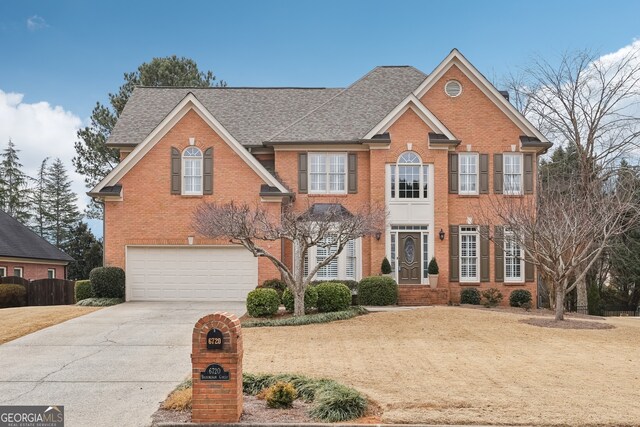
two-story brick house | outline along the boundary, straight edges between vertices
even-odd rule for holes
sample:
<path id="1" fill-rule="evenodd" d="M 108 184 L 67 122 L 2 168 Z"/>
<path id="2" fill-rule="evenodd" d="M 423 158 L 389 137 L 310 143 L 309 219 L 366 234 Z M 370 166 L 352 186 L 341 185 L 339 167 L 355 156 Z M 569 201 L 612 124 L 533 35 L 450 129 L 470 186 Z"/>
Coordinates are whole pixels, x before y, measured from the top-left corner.
<path id="1" fill-rule="evenodd" d="M 255 258 L 242 248 L 202 238 L 192 230 L 191 213 L 202 201 L 258 204 L 277 214 L 286 202 L 301 210 L 321 203 L 339 203 L 349 211 L 367 203 L 386 207 L 388 214 L 385 234 L 354 240 L 333 263 L 320 270 L 317 279 L 355 279 L 378 274 L 385 255 L 391 262 L 404 304 L 442 303 L 459 300 L 461 287 L 499 287 L 505 295 L 517 287 L 536 291 L 533 267 L 524 261 L 521 249 L 510 240 L 500 224 L 480 225 L 480 211 L 486 214 L 489 197 L 534 197 L 537 157 L 552 145 L 456 49 L 429 76 L 412 67 L 377 67 L 347 88 L 135 88 L 107 144 L 120 150 L 121 162 L 89 195 L 105 201 L 105 263 L 122 267 L 127 271 L 127 299 L 154 300 L 243 300 L 248 292 L 263 280 L 279 276 L 269 260 Z M 434 256 L 440 265 L 440 279 L 435 290 L 428 286 L 427 264 Z M 292 247 L 276 241 L 269 248 L 291 264 Z M 306 263 L 313 263 L 327 255 L 323 249 L 311 249 Z M 496 236 L 495 244 L 487 239 L 488 233 Z"/>

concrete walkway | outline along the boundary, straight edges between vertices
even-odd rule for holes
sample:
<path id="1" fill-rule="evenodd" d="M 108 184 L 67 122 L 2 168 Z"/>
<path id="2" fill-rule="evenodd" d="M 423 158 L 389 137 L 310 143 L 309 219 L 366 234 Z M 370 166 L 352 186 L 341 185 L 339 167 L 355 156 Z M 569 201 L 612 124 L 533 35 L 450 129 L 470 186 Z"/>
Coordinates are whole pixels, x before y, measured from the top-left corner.
<path id="1" fill-rule="evenodd" d="M 167 303 L 145 302 L 130 302 L 103 309 L 42 330 L 0 346 L 0 405 L 65 405 L 65 427 L 93 426 L 149 426 L 151 414 L 157 409 L 158 404 L 190 371 L 191 334 L 195 322 L 204 315 L 218 311 L 227 311 L 240 315 L 245 311 L 244 303 L 232 302 L 224 303 L 176 302 Z"/>

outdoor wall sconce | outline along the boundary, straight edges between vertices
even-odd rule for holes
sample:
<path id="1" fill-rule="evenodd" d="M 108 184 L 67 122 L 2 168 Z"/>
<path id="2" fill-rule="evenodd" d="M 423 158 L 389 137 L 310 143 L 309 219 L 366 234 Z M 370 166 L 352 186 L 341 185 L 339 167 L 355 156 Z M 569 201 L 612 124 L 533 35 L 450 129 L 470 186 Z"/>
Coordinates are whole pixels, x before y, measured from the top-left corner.
<path id="1" fill-rule="evenodd" d="M 441 241 L 443 241 L 445 237 L 445 233 L 441 227 L 441 230 L 439 232 L 439 237 Z"/>
<path id="2" fill-rule="evenodd" d="M 375 235 L 376 240 L 379 241 L 381 237 L 381 232 L 376 232 Z"/>

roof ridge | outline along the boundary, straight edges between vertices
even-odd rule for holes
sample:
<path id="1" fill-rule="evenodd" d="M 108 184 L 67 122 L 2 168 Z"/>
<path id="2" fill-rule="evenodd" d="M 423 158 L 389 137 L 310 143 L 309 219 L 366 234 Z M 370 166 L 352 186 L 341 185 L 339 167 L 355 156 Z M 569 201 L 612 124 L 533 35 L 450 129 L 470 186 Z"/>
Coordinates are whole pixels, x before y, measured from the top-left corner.
<path id="1" fill-rule="evenodd" d="M 256 89 L 258 90 L 265 89 L 271 90 L 280 89 L 313 90 L 330 90 L 345 89 L 341 87 L 313 87 L 291 86 L 252 86 L 222 87 L 209 87 L 187 86 L 155 86 L 135 85 L 134 88 L 153 89 L 202 89 L 206 90 L 213 89 L 217 90 L 250 89 Z"/>

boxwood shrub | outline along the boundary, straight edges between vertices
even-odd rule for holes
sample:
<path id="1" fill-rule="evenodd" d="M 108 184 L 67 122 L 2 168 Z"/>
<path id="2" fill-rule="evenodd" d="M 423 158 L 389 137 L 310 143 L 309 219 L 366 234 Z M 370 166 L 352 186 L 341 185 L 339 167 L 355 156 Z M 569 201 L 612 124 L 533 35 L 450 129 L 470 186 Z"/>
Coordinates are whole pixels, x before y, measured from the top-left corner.
<path id="1" fill-rule="evenodd" d="M 353 292 L 357 292 L 358 285 L 358 281 L 354 280 L 347 280 L 334 279 L 330 280 L 322 280 L 312 281 L 311 284 L 312 286 L 316 286 L 323 283 L 337 283 L 342 284 L 346 286 Z"/>
<path id="2" fill-rule="evenodd" d="M 318 295 L 317 307 L 319 312 L 331 312 L 347 310 L 351 304 L 351 292 L 347 286 L 341 283 L 329 282 L 325 282 L 316 286 L 316 288 Z"/>
<path id="3" fill-rule="evenodd" d="M 252 317 L 271 317 L 277 313 L 280 303 L 277 291 L 273 289 L 265 288 L 258 288 L 248 293 L 246 304 L 248 314 Z"/>
<path id="4" fill-rule="evenodd" d="M 281 299 L 284 292 L 287 288 L 287 286 L 284 281 L 275 278 L 273 279 L 265 280 L 262 285 L 263 288 L 268 288 L 276 290 Z"/>
<path id="5" fill-rule="evenodd" d="M 304 299 L 305 309 L 306 313 L 311 309 L 316 307 L 318 299 L 318 293 L 316 288 L 312 286 L 308 286 L 305 291 Z M 294 312 L 294 297 L 292 293 L 288 288 L 282 293 L 282 304 L 284 305 L 287 312 Z"/>
<path id="6" fill-rule="evenodd" d="M 85 299 L 94 297 L 92 288 L 90 280 L 79 280 L 75 282 L 75 298 L 76 302 L 80 301 Z"/>
<path id="7" fill-rule="evenodd" d="M 532 298 L 531 291 L 523 289 L 518 289 L 511 292 L 509 298 L 509 302 L 511 307 L 522 307 L 531 305 Z"/>
<path id="8" fill-rule="evenodd" d="M 361 305 L 382 306 L 397 304 L 398 292 L 398 286 L 393 278 L 385 276 L 371 276 L 361 280 L 358 286 L 358 292 L 359 302 Z"/>
<path id="9" fill-rule="evenodd" d="M 90 271 L 90 278 L 92 290 L 95 297 L 100 298 L 124 298 L 125 294 L 125 274 L 124 270 L 118 267 L 97 267 Z"/>
<path id="10" fill-rule="evenodd" d="M 461 297 L 460 304 L 466 304 L 479 305 L 481 301 L 481 295 L 478 289 L 474 288 L 464 288 L 461 292 Z"/>
<path id="11" fill-rule="evenodd" d="M 26 300 L 27 292 L 25 287 L 21 285 L 13 284 L 0 284 L 0 308 L 15 307 L 20 307 L 26 305 Z"/>

